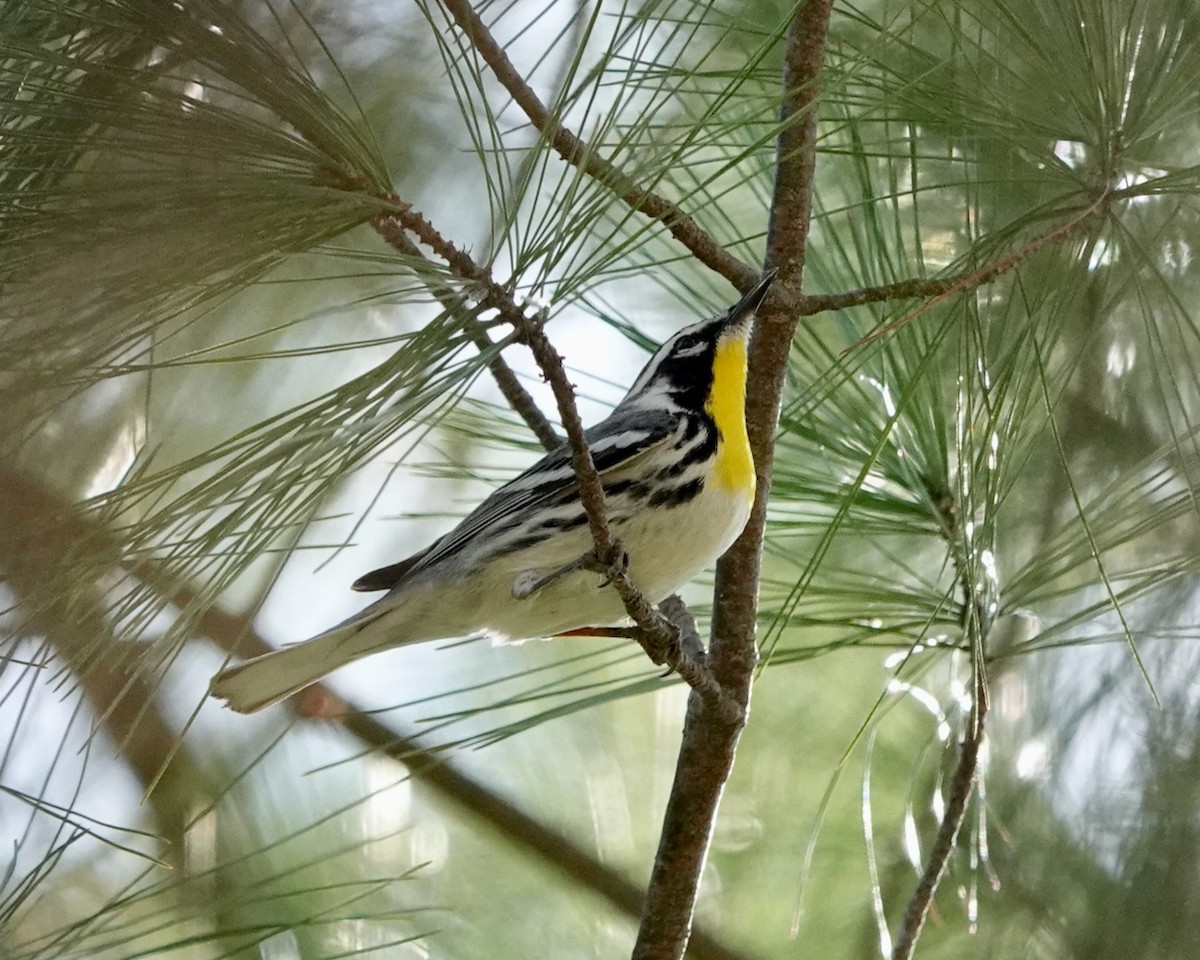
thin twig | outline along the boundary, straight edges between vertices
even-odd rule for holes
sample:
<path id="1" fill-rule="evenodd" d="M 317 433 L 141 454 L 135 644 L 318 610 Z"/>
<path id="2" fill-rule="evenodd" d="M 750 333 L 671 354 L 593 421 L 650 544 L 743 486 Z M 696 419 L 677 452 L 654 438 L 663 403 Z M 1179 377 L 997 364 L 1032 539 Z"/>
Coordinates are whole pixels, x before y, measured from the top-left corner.
<path id="1" fill-rule="evenodd" d="M 975 268 L 944 277 L 930 278 L 914 278 L 832 294 L 804 295 L 788 305 L 802 317 L 828 311 L 846 309 L 871 303 L 910 299 L 929 299 L 919 310 L 861 342 L 883 335 L 911 320 L 954 293 L 991 283 L 1049 244 L 1069 237 L 1086 224 L 1102 208 L 1105 198 L 1101 197 L 1081 213 L 1035 237 L 1018 249 Z"/>
<path id="2" fill-rule="evenodd" d="M 1065 239 L 1086 226 L 1098 215 L 1102 213 L 1111 199 L 1111 194 L 1105 190 L 1087 207 L 1066 221 L 1055 226 L 1011 252 L 974 270 L 966 272 L 955 278 L 948 278 L 951 282 L 944 289 L 934 292 L 934 288 L 930 288 L 929 299 L 916 310 L 897 321 L 880 330 L 875 331 L 843 351 L 848 352 L 891 333 L 923 314 L 951 295 L 965 289 L 978 287 L 991 282 L 1012 269 L 1046 246 Z"/>
<path id="3" fill-rule="evenodd" d="M 497 351 L 488 362 L 488 367 L 498 387 L 510 406 L 524 421 L 546 449 L 553 449 L 559 446 L 563 441 L 501 354 Z M 473 315 L 464 298 L 443 287 L 433 291 L 446 310 L 463 319 L 467 334 L 482 353 L 496 348 L 484 326 Z M 386 243 L 405 256 L 424 259 L 424 255 L 393 217 L 376 217 L 371 224 Z"/>
<path id="4" fill-rule="evenodd" d="M 974 786 L 989 701 L 984 654 L 985 643 L 991 620 L 986 604 L 976 588 L 959 534 L 958 510 L 954 495 L 941 484 L 929 483 L 926 489 L 938 514 L 940 530 L 950 549 L 952 562 L 957 571 L 957 587 L 962 596 L 962 626 L 971 641 L 973 681 L 972 702 L 956 768 L 950 783 L 943 816 L 920 877 L 907 905 L 902 923 L 893 945 L 892 960 L 910 960 L 933 902 L 936 891 L 955 846 L 958 834 L 965 817 L 967 803 Z"/>
<path id="5" fill-rule="evenodd" d="M 392 210 L 375 218 L 374 227 L 386 238 L 391 232 L 407 230 L 445 262 L 453 274 L 478 286 L 481 302 L 497 311 L 503 321 L 511 325 L 532 353 L 553 392 L 571 452 L 580 498 L 594 543 L 596 560 L 620 597 L 626 611 L 639 628 L 631 634 L 654 663 L 668 666 L 716 707 L 720 713 L 733 719 L 741 715 L 741 705 L 726 698 L 720 685 L 712 681 L 705 662 L 686 652 L 680 641 L 680 630 L 653 607 L 627 575 L 625 553 L 608 526 L 603 487 L 589 449 L 571 385 L 561 357 L 547 338 L 541 322 L 527 315 L 489 271 L 447 239 L 410 204 L 396 197 L 391 198 Z"/>
<path id="6" fill-rule="evenodd" d="M 659 222 L 702 263 L 730 281 L 739 290 L 747 292 L 760 277 L 760 271 L 734 256 L 674 203 L 639 185 L 590 145 L 570 131 L 545 105 L 512 64 L 506 53 L 471 5 L 470 0 L 442 0 L 442 4 L 516 103 L 559 156 L 609 188 L 629 206 Z"/>
<path id="7" fill-rule="evenodd" d="M 931 906 L 938 885 L 955 845 L 958 833 L 965 817 L 967 803 L 974 786 L 988 703 L 986 689 L 983 685 L 983 666 L 978 664 L 974 697 L 960 751 L 959 761 L 950 783 L 944 815 L 920 878 L 907 906 L 902 924 L 893 946 L 892 960 L 910 960 Z"/>
<path id="8" fill-rule="evenodd" d="M 678 642 L 682 655 L 671 668 L 690 686 L 717 706 L 726 720 L 735 723 L 739 721 L 743 711 L 737 703 L 727 696 L 706 666 L 707 652 L 700 637 L 695 619 L 684 601 L 677 595 L 671 595 L 658 604 L 658 611 L 678 630 Z M 567 632 L 563 635 L 580 635 L 632 639 L 642 642 L 641 628 L 636 625 L 630 627 L 589 627 Z"/>
<path id="9" fill-rule="evenodd" d="M 788 354 L 798 315 L 787 309 L 787 300 L 799 295 L 809 227 L 816 142 L 817 81 L 823 59 L 833 0 L 809 0 L 798 5 L 788 34 L 783 81 L 782 130 L 768 242 L 767 267 L 778 266 L 783 296 L 768 298 L 760 309 L 749 349 L 749 365 L 755 374 L 747 399 L 747 427 L 758 476 L 755 503 L 746 529 L 718 564 L 708 665 L 725 694 L 747 710 L 757 654 L 755 634 L 760 563 L 773 456 L 773 445 Z M 698 694 L 690 696 L 677 766 L 634 955 L 635 960 L 679 960 L 687 947 L 697 892 L 722 791 L 729 777 L 744 719 L 733 723 L 710 708 Z"/>
<path id="10" fill-rule="evenodd" d="M 958 288 L 971 276 L 969 272 L 943 278 L 912 278 L 876 286 L 860 288 L 840 293 L 808 295 L 801 298 L 796 308 L 799 316 L 809 316 L 828 311 L 846 309 L 867 304 L 907 299 L 919 299 L 940 296 Z"/>

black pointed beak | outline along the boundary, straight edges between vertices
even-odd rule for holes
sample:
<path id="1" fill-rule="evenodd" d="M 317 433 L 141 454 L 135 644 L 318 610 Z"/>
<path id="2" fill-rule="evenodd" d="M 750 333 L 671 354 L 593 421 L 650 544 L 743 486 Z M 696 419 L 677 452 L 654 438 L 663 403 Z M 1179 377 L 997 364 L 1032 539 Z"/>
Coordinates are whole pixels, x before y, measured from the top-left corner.
<path id="1" fill-rule="evenodd" d="M 758 308 L 765 297 L 778 271 L 773 269 L 769 271 L 747 292 L 743 296 L 739 302 L 730 309 L 727 315 L 727 325 L 732 326 L 750 318 Z"/>

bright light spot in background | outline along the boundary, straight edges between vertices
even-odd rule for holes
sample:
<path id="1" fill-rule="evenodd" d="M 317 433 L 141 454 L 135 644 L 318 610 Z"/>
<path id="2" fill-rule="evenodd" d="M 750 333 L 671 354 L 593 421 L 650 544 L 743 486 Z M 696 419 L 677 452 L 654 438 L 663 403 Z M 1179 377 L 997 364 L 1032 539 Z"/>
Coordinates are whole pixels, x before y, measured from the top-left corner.
<path id="1" fill-rule="evenodd" d="M 939 740 L 944 743 L 949 740 L 951 733 L 950 726 L 937 698 L 927 690 L 919 686 L 895 679 L 888 681 L 887 692 L 897 695 L 906 695 L 910 697 L 918 704 L 926 709 L 937 722 L 936 729 Z"/>
<path id="2" fill-rule="evenodd" d="M 445 865 L 449 855 L 449 836 L 441 819 L 430 811 L 414 810 L 412 783 L 407 770 L 402 764 L 390 758 L 373 754 L 364 758 L 366 783 L 365 788 L 366 799 L 360 810 L 364 856 L 374 862 L 376 868 L 393 868 L 406 857 L 409 863 L 422 865 L 421 873 L 426 875 L 438 871 Z M 399 844 L 405 845 L 406 853 L 398 851 Z"/>
<path id="3" fill-rule="evenodd" d="M 411 782 L 406 776 L 406 770 L 401 764 L 389 758 L 375 755 L 364 757 L 366 784 L 366 799 L 360 814 L 364 840 L 369 842 L 378 838 L 388 838 L 399 832 L 412 820 L 412 797 Z"/>
<path id="4" fill-rule="evenodd" d="M 1116 250 L 1105 237 L 1098 237 L 1089 258 L 1087 269 L 1092 272 L 1102 267 L 1110 265 L 1116 261 Z"/>
<path id="5" fill-rule="evenodd" d="M 291 930 L 284 930 L 265 939 L 258 944 L 258 953 L 261 960 L 301 960 L 302 956 L 296 936 Z"/>
<path id="6" fill-rule="evenodd" d="M 1068 167 L 1073 170 L 1078 168 L 1086 158 L 1086 146 L 1082 142 L 1070 140 L 1057 140 L 1053 148 L 1054 155 Z"/>
<path id="7" fill-rule="evenodd" d="M 985 576 L 998 583 L 999 577 L 995 555 L 991 550 L 986 548 L 980 552 L 980 562 L 983 568 Z"/>
<path id="8" fill-rule="evenodd" d="M 876 389 L 880 394 L 886 415 L 890 419 L 895 417 L 897 409 L 889 387 L 881 381 L 873 377 L 865 375 L 860 375 L 859 379 L 863 382 L 868 384 Z"/>
<path id="9" fill-rule="evenodd" d="M 637 850 L 635 828 L 624 774 L 615 757 L 598 754 L 585 766 L 586 794 L 594 841 L 603 862 L 628 862 L 636 858 Z"/>
<path id="10" fill-rule="evenodd" d="M 1025 742 L 1018 752 L 1015 764 L 1016 774 L 1020 780 L 1040 780 L 1045 778 L 1049 772 L 1050 767 L 1051 751 L 1044 739 L 1036 737 Z"/>
<path id="11" fill-rule="evenodd" d="M 934 790 L 931 795 L 930 806 L 932 814 L 936 821 L 940 823 L 944 819 L 945 813 L 945 800 L 940 790 Z"/>
<path id="12" fill-rule="evenodd" d="M 1115 188 L 1122 191 L 1129 190 L 1160 178 L 1166 175 L 1167 171 L 1155 168 L 1142 168 L 1144 169 L 1124 173 L 1117 178 Z M 1155 198 L 1153 194 L 1142 194 L 1125 198 L 1125 202 L 1133 204 L 1144 204 Z"/>
<path id="13" fill-rule="evenodd" d="M 1189 269 L 1193 259 L 1190 245 L 1186 240 L 1178 239 L 1166 243 L 1163 248 L 1162 260 L 1165 266 L 1180 274 L 1186 273 Z"/>
<path id="14" fill-rule="evenodd" d="M 913 866 L 919 868 L 923 866 L 918 832 L 916 827 L 915 818 L 909 809 L 904 816 L 903 841 L 906 857 Z"/>
<path id="15" fill-rule="evenodd" d="M 1109 374 L 1119 377 L 1129 372 L 1133 368 L 1137 353 L 1136 345 L 1132 343 L 1122 345 L 1114 343 L 1109 346 L 1106 357 L 1106 370 Z"/>
<path id="16" fill-rule="evenodd" d="M 85 498 L 90 498 L 110 492 L 119 485 L 135 462 L 145 443 L 146 437 L 146 419 L 140 414 L 136 414 L 126 421 L 111 444 L 104 459 L 98 468 L 94 471 L 84 492 Z"/>

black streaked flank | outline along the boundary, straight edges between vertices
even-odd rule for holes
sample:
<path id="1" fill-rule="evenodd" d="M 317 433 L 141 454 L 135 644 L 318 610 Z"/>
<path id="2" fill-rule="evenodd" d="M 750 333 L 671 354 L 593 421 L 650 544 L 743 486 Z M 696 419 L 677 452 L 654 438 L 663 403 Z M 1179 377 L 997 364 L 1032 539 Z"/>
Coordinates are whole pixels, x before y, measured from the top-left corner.
<path id="1" fill-rule="evenodd" d="M 628 479 L 609 484 L 604 486 L 606 498 L 615 498 L 626 494 L 628 499 L 634 502 L 639 502 L 648 498 L 654 489 L 654 485 L 648 480 L 644 479 L 640 480 Z"/>
<path id="2" fill-rule="evenodd" d="M 581 509 L 579 513 L 573 515 L 549 518 L 541 522 L 540 527 L 547 530 L 565 531 L 581 526 L 587 522 L 587 517 L 585 512 Z"/>
<path id="3" fill-rule="evenodd" d="M 649 507 L 661 507 L 674 508 L 686 503 L 695 498 L 703 490 L 705 482 L 703 477 L 699 477 L 680 485 L 659 489 L 649 500 Z"/>

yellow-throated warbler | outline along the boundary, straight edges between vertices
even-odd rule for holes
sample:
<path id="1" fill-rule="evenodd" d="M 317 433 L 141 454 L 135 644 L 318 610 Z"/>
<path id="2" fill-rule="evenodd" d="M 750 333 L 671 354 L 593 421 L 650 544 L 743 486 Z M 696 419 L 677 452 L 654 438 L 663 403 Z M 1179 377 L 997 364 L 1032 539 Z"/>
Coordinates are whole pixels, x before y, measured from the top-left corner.
<path id="1" fill-rule="evenodd" d="M 400 645 L 485 632 L 500 638 L 527 639 L 621 621 L 625 611 L 615 590 L 599 588 L 604 578 L 573 563 L 592 550 L 591 535 L 579 496 L 569 448 L 563 445 L 496 491 L 446 535 L 410 558 L 367 574 L 353 584 L 353 590 L 388 592 L 364 610 L 313 638 L 222 671 L 213 680 L 211 693 L 242 713 L 257 710 L 307 686 L 338 667 L 372 653 Z M 754 316 L 774 276 L 766 276 L 724 315 L 680 330 L 657 351 L 611 415 L 585 432 L 605 492 L 609 527 L 628 552 L 630 578 L 651 603 L 661 601 L 707 567 L 734 542 L 748 520 L 755 489 L 755 474 L 746 433 L 744 412 L 748 340 Z"/>

